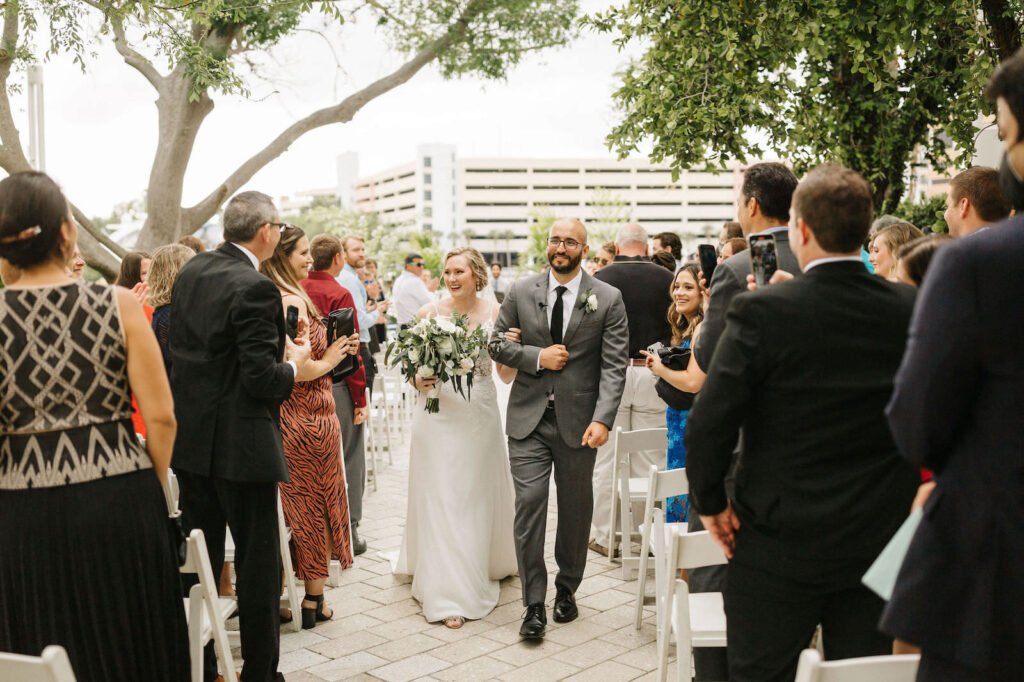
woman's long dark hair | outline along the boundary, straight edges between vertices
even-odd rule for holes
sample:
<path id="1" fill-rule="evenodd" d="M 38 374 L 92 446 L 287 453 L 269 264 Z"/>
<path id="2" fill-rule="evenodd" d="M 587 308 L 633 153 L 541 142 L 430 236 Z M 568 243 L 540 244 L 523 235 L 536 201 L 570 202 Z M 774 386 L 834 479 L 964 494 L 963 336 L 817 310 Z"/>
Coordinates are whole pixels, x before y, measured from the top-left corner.
<path id="1" fill-rule="evenodd" d="M 116 285 L 131 289 L 137 284 L 142 281 L 141 270 L 141 264 L 144 259 L 151 260 L 150 254 L 140 251 L 131 251 L 126 254 L 122 260 L 119 274 L 115 282 Z"/>
<path id="2" fill-rule="evenodd" d="M 699 275 L 699 264 L 695 261 L 689 261 L 681 266 L 673 278 L 669 293 L 673 298 L 668 309 L 667 318 L 671 328 L 673 345 L 681 345 L 686 339 L 691 339 L 696 326 L 702 322 L 704 315 L 703 300 L 699 299 L 697 310 L 692 319 L 688 319 L 680 313 L 676 311 L 674 297 L 674 290 L 677 280 L 682 272 L 689 272 L 697 284 L 697 290 L 698 296 L 702 297 L 703 293 Z"/>

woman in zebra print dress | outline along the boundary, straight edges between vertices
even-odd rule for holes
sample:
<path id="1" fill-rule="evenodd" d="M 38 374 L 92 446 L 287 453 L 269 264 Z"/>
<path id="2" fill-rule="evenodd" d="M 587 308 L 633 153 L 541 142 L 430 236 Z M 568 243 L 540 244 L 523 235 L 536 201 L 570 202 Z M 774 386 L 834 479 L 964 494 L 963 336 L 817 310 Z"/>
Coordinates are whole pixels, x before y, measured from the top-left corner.
<path id="1" fill-rule="evenodd" d="M 307 320 L 312 362 L 296 379 L 291 395 L 281 406 L 281 431 L 290 480 L 280 486 L 285 519 L 292 532 L 291 549 L 296 575 L 305 582 L 306 595 L 302 604 L 303 628 L 313 628 L 316 622 L 331 619 L 332 611 L 324 608 L 323 591 L 331 557 L 346 568 L 353 563 L 346 486 L 341 463 L 341 438 L 329 372 L 346 354 L 358 352 L 358 336 L 339 339 L 328 347 L 325 327 L 315 306 L 298 282 L 307 277 L 312 262 L 308 239 L 300 228 L 288 225 L 283 228 L 280 242 L 272 258 L 262 264 L 261 269 L 281 290 L 284 308 L 296 306 L 300 319 Z"/>

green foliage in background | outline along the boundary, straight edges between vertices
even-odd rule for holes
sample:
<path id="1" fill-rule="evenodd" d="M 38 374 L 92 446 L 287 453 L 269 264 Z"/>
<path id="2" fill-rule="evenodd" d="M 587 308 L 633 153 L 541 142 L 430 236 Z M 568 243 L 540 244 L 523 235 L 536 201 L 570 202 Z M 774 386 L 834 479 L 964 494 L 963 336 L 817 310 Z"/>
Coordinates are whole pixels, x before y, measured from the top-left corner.
<path id="1" fill-rule="evenodd" d="M 927 227 L 931 228 L 932 232 L 948 232 L 948 227 L 944 217 L 944 213 L 946 209 L 946 199 L 947 195 L 944 193 L 917 203 L 912 203 L 909 199 L 903 202 L 893 211 L 894 215 L 910 223 L 923 230 Z"/>
<path id="2" fill-rule="evenodd" d="M 388 223 L 381 222 L 378 214 L 349 211 L 337 205 L 315 202 L 314 205 L 289 218 L 291 222 L 302 228 L 310 239 L 317 234 L 326 233 L 341 238 L 347 235 L 354 234 L 365 238 L 366 256 L 378 262 L 378 276 L 384 279 L 392 279 L 403 269 L 404 252 L 401 251 L 400 243 L 407 228 Z"/>
<path id="3" fill-rule="evenodd" d="M 547 240 L 549 236 L 551 227 L 557 218 L 550 208 L 544 205 L 539 205 L 528 213 L 531 220 L 528 230 L 528 244 L 520 260 L 520 267 L 527 271 L 538 272 L 547 264 Z"/>
<path id="4" fill-rule="evenodd" d="M 622 117 L 606 139 L 621 158 L 651 144 L 651 161 L 670 163 L 676 173 L 687 167 L 763 158 L 769 150 L 794 163 L 799 174 L 821 161 L 835 161 L 860 172 L 871 184 L 878 212 L 893 211 L 905 193 L 905 167 L 918 144 L 934 167 L 942 170 L 951 160 L 939 129 L 965 154 L 973 153 L 977 115 L 993 111 L 980 95 L 994 64 L 1020 47 L 1022 0 L 960 0 L 806 0 L 798 3 L 763 0 L 629 0 L 622 5 L 585 18 L 586 26 L 614 35 L 619 45 L 640 44 L 646 51 L 621 73 L 621 85 L 613 97 Z"/>

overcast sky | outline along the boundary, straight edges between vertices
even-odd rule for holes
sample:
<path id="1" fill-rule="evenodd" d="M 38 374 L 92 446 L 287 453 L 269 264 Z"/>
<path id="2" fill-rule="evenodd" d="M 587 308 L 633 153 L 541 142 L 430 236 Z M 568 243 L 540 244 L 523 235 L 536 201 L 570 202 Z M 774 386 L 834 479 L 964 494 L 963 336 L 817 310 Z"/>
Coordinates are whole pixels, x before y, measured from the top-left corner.
<path id="1" fill-rule="evenodd" d="M 616 87 L 615 73 L 628 62 L 607 36 L 587 34 L 567 47 L 534 54 L 510 74 L 507 82 L 488 82 L 477 79 L 446 81 L 430 66 L 407 83 L 369 103 L 349 124 L 333 125 L 308 134 L 257 175 L 247 186 L 281 197 L 305 189 L 335 186 L 335 155 L 348 149 L 360 153 L 360 173 L 371 173 L 412 159 L 417 144 L 435 142 L 456 144 L 459 156 L 612 157 L 603 141 L 616 119 L 610 96 Z M 144 194 L 156 144 L 155 90 L 120 60 L 109 43 L 99 43 L 85 74 L 66 58 L 57 58 L 44 65 L 46 124 L 46 167 L 87 215 L 106 216 L 114 205 Z M 298 33 L 273 51 L 274 64 L 267 70 L 274 82 L 250 82 L 251 98 L 216 96 L 216 108 L 203 124 L 185 181 L 186 206 L 206 195 L 246 158 L 292 122 L 391 71 L 401 60 L 388 50 L 371 24 L 346 27 L 338 54 L 340 70 L 323 38 L 311 33 Z M 26 101 L 23 95 L 13 99 L 23 143 L 28 144 Z M 608 0 L 585 1 L 588 8 L 605 6 Z"/>

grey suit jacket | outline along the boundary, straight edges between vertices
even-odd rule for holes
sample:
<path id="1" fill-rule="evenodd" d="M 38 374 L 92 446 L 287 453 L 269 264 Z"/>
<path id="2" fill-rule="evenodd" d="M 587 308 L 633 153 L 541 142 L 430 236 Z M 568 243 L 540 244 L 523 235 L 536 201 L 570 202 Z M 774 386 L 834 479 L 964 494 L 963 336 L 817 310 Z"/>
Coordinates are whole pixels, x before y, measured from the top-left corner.
<path id="1" fill-rule="evenodd" d="M 628 355 L 628 330 L 626 313 L 619 290 L 584 273 L 563 341 L 569 355 L 567 363 L 561 371 L 537 370 L 541 351 L 552 344 L 546 309 L 549 275 L 545 272 L 516 281 L 505 296 L 488 349 L 494 361 L 519 370 L 509 398 L 506 433 L 514 439 L 525 439 L 538 425 L 546 408 L 549 395 L 553 395 L 561 438 L 570 446 L 579 447 L 584 433 L 593 420 L 611 428 L 623 393 Z M 519 345 L 504 341 L 504 332 L 510 328 L 522 329 L 522 341 Z M 592 313 L 585 310 L 585 295 L 588 290 L 597 297 L 597 308 Z"/>

